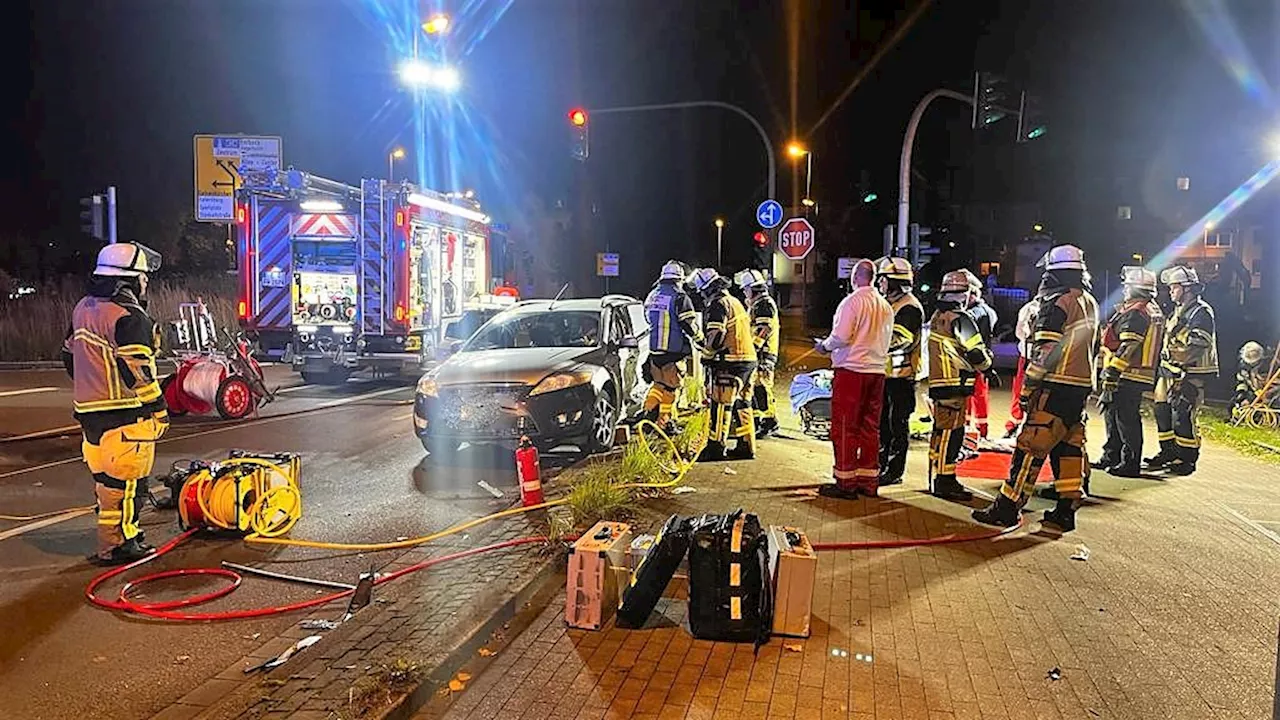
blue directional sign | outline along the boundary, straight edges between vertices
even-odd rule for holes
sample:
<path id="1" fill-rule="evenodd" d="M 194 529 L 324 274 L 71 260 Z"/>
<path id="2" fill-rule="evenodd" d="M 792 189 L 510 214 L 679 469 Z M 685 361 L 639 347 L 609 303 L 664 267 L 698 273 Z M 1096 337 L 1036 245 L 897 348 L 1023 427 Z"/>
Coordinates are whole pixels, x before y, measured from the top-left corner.
<path id="1" fill-rule="evenodd" d="M 784 218 L 782 206 L 775 200 L 770 199 L 761 203 L 758 207 L 756 213 L 756 217 L 759 224 L 766 229 L 772 229 L 781 224 Z"/>

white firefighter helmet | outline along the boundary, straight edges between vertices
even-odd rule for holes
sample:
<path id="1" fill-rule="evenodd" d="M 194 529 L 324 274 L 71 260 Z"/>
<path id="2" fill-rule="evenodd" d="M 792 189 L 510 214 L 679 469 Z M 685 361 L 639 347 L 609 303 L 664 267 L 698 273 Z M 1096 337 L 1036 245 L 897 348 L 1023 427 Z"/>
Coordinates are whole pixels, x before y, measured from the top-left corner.
<path id="1" fill-rule="evenodd" d="M 685 271 L 683 266 L 677 261 L 671 260 L 664 264 L 661 269 L 659 279 L 662 280 L 669 280 L 677 282 L 683 282 L 685 278 Z"/>
<path id="2" fill-rule="evenodd" d="M 94 274 L 101 276 L 136 277 L 159 270 L 161 263 L 161 254 L 137 242 L 122 242 L 105 245 L 98 253 Z"/>
<path id="3" fill-rule="evenodd" d="M 887 279 L 898 280 L 908 283 L 913 283 L 913 270 L 909 260 L 902 257 L 882 257 L 876 263 L 876 271 L 879 276 Z"/>
<path id="4" fill-rule="evenodd" d="M 1167 285 L 1200 285 L 1197 271 L 1193 267 L 1182 265 L 1176 265 L 1164 270 L 1160 275 L 1160 281 Z"/>
<path id="5" fill-rule="evenodd" d="M 980 292 L 983 288 L 983 284 L 979 278 L 967 268 L 963 268 L 958 272 L 962 272 L 965 276 L 968 282 L 970 289 Z"/>
<path id="6" fill-rule="evenodd" d="M 1064 269 L 1087 270 L 1083 250 L 1073 245 L 1060 245 L 1052 248 L 1037 262 L 1037 267 L 1047 271 L 1052 270 Z"/>
<path id="7" fill-rule="evenodd" d="M 702 292 L 706 292 L 711 285 L 721 278 L 718 272 L 713 268 L 700 268 L 693 273 L 692 278 L 692 283 L 697 291 Z"/>
<path id="8" fill-rule="evenodd" d="M 763 273 L 757 270 L 751 269 L 746 269 L 741 271 L 736 275 L 735 280 L 737 285 L 744 290 L 751 288 L 759 288 L 767 285 L 767 281 Z"/>
<path id="9" fill-rule="evenodd" d="M 955 270 L 944 274 L 939 290 L 940 295 L 967 295 L 971 289 L 968 273 L 966 270 Z"/>
<path id="10" fill-rule="evenodd" d="M 1136 288 L 1151 294 L 1156 293 L 1157 277 L 1153 271 L 1141 266 L 1125 266 L 1121 268 L 1121 281 L 1124 286 Z"/>
<path id="11" fill-rule="evenodd" d="M 1264 357 L 1265 351 L 1262 345 L 1255 341 L 1247 341 L 1241 348 L 1239 352 L 1239 359 L 1243 365 L 1252 367 L 1261 363 Z"/>

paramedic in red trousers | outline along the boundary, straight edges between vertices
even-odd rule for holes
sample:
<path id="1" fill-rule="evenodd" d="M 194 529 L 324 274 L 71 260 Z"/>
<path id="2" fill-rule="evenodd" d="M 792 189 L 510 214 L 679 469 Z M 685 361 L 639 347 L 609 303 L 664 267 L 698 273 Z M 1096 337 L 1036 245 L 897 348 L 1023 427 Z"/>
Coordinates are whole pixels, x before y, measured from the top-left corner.
<path id="1" fill-rule="evenodd" d="M 985 346 L 992 349 L 994 330 L 998 317 L 994 309 L 982 297 L 983 285 L 978 277 L 965 268 L 964 272 L 969 281 L 970 293 L 968 312 L 977 325 Z M 994 370 L 984 373 L 978 373 L 975 378 L 974 391 L 969 400 L 968 407 L 969 414 L 975 424 L 979 438 L 986 439 L 989 433 L 989 391 L 992 384 L 999 386 L 999 376 Z"/>
<path id="2" fill-rule="evenodd" d="M 1015 336 L 1018 342 L 1019 357 L 1017 370 L 1013 380 L 1010 413 L 1011 419 L 1006 422 L 1006 438 L 1013 438 L 1025 417 L 1020 404 L 1019 398 L 1024 382 L 1032 331 L 1039 305 L 1038 297 L 1033 296 L 1019 311 L 1015 327 Z"/>
<path id="3" fill-rule="evenodd" d="M 877 273 L 871 261 L 863 259 L 856 262 L 851 273 L 852 292 L 843 299 L 835 312 L 831 334 L 816 344 L 817 352 L 830 355 L 834 374 L 831 403 L 832 413 L 830 435 L 834 450 L 833 485 L 825 485 L 819 490 L 823 495 L 851 499 L 861 494 L 876 496 L 879 472 L 879 433 L 886 367 L 894 317 L 893 311 L 887 300 L 872 286 Z"/>

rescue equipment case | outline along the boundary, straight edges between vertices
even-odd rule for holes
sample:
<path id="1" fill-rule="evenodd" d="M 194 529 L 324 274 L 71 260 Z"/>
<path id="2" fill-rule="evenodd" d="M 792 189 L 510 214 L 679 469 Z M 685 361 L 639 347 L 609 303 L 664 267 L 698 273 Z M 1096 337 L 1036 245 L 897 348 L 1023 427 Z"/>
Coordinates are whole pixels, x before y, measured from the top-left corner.
<path id="1" fill-rule="evenodd" d="M 603 521 L 598 523 L 572 545 L 568 559 L 565 617 L 566 624 L 571 627 L 598 631 L 617 609 L 621 579 L 626 577 L 625 554 L 631 540 L 631 531 L 627 524 Z"/>
<path id="2" fill-rule="evenodd" d="M 797 637 L 809 637 L 813 590 L 816 577 L 817 555 L 803 532 L 797 528 L 780 526 L 769 526 L 767 536 L 772 590 L 774 597 L 772 630 L 773 634 Z"/>
<path id="3" fill-rule="evenodd" d="M 627 628 L 636 629 L 643 627 L 679 565 L 688 552 L 690 542 L 689 519 L 672 515 L 666 522 L 636 568 L 623 594 L 622 603 L 618 611 L 618 626 Z"/>
<path id="4" fill-rule="evenodd" d="M 717 641 L 752 642 L 757 648 L 766 642 L 770 634 L 773 614 L 767 535 L 756 516 L 740 509 L 727 515 L 707 515 L 693 521 L 691 531 L 689 601 L 688 613 L 691 632 L 696 638 Z"/>

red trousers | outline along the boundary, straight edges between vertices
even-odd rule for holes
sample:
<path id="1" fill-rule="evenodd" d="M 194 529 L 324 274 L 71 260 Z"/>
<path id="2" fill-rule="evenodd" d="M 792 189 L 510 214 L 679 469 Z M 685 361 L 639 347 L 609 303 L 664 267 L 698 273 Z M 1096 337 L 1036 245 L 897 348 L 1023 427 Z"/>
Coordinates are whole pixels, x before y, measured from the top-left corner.
<path id="1" fill-rule="evenodd" d="M 881 373 L 861 373 L 843 369 L 835 369 L 832 391 L 830 435 L 834 451 L 833 476 L 839 486 L 845 489 L 864 488 L 873 490 L 878 487 L 879 435 L 885 376 Z"/>
<path id="2" fill-rule="evenodd" d="M 969 399 L 968 406 L 969 414 L 974 420 L 980 437 L 987 437 L 988 433 L 989 393 L 989 383 L 984 373 L 978 373 L 975 378 L 975 382 L 973 395 Z"/>
<path id="3" fill-rule="evenodd" d="M 1025 378 L 1026 368 L 1026 358 L 1020 355 L 1019 357 L 1017 371 L 1014 377 L 1012 385 L 1012 396 L 1010 410 L 1011 420 L 1006 422 L 1006 430 L 1011 431 L 1019 425 L 1024 419 L 1024 414 L 1021 408 L 1019 401 Z"/>

